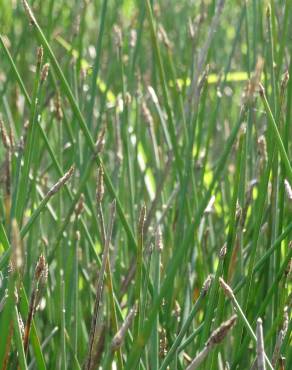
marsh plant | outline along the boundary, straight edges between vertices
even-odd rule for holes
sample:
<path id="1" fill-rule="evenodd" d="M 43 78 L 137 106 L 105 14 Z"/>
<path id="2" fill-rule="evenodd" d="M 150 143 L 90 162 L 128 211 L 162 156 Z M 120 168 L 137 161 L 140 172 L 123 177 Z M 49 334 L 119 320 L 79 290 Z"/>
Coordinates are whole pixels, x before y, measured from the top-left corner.
<path id="1" fill-rule="evenodd" d="M 288 0 L 199 0 L 195 1 L 157 0 L 26 0 L 20 1 L 0 0 L 0 166 L 0 365 L 0 369 L 75 369 L 162 370 L 291 369 L 292 359 L 291 339 L 292 177 L 291 153 L 292 76 L 292 2 Z"/>

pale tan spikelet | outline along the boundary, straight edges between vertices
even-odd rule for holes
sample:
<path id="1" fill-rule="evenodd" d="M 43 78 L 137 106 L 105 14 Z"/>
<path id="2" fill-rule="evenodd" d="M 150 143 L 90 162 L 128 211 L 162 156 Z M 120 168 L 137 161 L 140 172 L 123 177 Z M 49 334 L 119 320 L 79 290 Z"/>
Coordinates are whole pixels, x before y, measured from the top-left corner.
<path id="1" fill-rule="evenodd" d="M 48 63 L 44 64 L 44 65 L 41 72 L 41 79 L 40 77 L 41 83 L 44 83 L 46 80 L 48 76 L 50 65 L 51 64 Z"/>
<path id="2" fill-rule="evenodd" d="M 207 293 L 211 285 L 213 278 L 213 276 L 212 275 L 208 275 L 208 276 L 204 282 L 201 290 L 201 294 L 203 297 L 206 296 Z"/>
<path id="3" fill-rule="evenodd" d="M 36 23 L 36 21 L 32 11 L 28 4 L 26 0 L 21 1 L 23 2 L 24 9 L 28 17 L 29 21 L 31 25 L 35 25 Z"/>
<path id="4" fill-rule="evenodd" d="M 113 27 L 114 37 L 115 43 L 118 49 L 120 49 L 122 45 L 122 32 L 120 27 L 116 24 Z"/>
<path id="5" fill-rule="evenodd" d="M 285 178 L 284 182 L 286 194 L 289 201 L 292 201 L 292 189 L 290 184 L 288 180 L 286 179 Z"/>
<path id="6" fill-rule="evenodd" d="M 223 278 L 220 277 L 219 280 L 220 285 L 226 295 L 231 298 L 234 296 L 233 290 L 231 288 L 223 279 Z"/>
<path id="7" fill-rule="evenodd" d="M 12 247 L 11 262 L 11 266 L 12 272 L 21 272 L 24 265 L 24 251 L 20 235 L 20 233 L 18 225 L 16 219 L 12 219 Z"/>
<path id="8" fill-rule="evenodd" d="M 135 304 L 130 310 L 125 319 L 120 329 L 119 330 L 115 335 L 112 341 L 111 346 L 112 350 L 115 351 L 119 348 L 120 348 L 125 339 L 125 337 L 132 323 L 137 311 L 137 305 Z"/>

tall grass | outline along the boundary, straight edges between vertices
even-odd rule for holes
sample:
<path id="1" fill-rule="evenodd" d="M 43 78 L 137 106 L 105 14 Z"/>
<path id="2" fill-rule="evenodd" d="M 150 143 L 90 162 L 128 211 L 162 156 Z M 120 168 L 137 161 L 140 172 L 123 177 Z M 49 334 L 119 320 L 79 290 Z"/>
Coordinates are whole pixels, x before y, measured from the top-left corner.
<path id="1" fill-rule="evenodd" d="M 289 369 L 292 362 L 291 338 L 292 184 L 291 146 L 292 74 L 291 44 L 292 8 L 290 0 L 257 1 L 213 0 L 190 1 L 154 0 L 11 1 L 3 0 L 1 4 L 0 69 L 1 190 L 0 209 L 0 369 L 184 369 Z"/>

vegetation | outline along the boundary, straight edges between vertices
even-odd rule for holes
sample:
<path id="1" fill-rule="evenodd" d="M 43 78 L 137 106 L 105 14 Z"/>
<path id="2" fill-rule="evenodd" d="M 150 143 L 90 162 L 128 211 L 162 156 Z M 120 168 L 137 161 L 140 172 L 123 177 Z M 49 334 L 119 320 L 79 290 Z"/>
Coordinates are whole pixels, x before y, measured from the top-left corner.
<path id="1" fill-rule="evenodd" d="M 1 37 L 0 42 L 1 194 L 0 203 L 0 368 L 4 369 L 161 369 L 289 369 L 292 362 L 291 335 L 292 205 L 291 124 L 292 104 L 292 39 L 292 4 L 290 0 L 251 1 L 222 0 L 179 1 L 173 0 L 77 0 L 22 1 L 0 0 Z"/>

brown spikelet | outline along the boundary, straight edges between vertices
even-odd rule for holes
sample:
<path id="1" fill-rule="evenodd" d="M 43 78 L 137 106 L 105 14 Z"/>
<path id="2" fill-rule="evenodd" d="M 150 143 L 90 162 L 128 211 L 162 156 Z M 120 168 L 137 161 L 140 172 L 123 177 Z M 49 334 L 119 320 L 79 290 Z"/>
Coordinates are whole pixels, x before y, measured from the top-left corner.
<path id="1" fill-rule="evenodd" d="M 282 91 L 286 90 L 289 79 L 289 71 L 287 70 L 283 75 L 281 82 L 281 91 L 284 92 Z"/>
<path id="2" fill-rule="evenodd" d="M 145 102 L 143 102 L 142 105 L 142 116 L 144 120 L 150 127 L 153 126 L 153 118 L 150 111 L 147 106 Z"/>
<path id="3" fill-rule="evenodd" d="M 228 332 L 233 326 L 236 322 L 237 318 L 237 315 L 233 315 L 231 318 L 224 322 L 215 330 L 212 333 L 206 344 L 206 346 L 212 346 L 216 344 L 219 344 L 226 336 Z"/>
<path id="4" fill-rule="evenodd" d="M 74 166 L 71 166 L 69 170 L 64 174 L 64 176 L 59 179 L 48 192 L 46 196 L 49 197 L 53 196 L 54 194 L 58 192 L 63 185 L 71 178 L 74 172 Z"/>
<path id="5" fill-rule="evenodd" d="M 37 65 L 40 67 L 42 63 L 43 57 L 43 49 L 42 44 L 41 46 L 37 48 Z"/>
<path id="6" fill-rule="evenodd" d="M 101 130 L 99 134 L 95 145 L 96 149 L 96 151 L 98 154 L 102 152 L 104 148 L 105 142 L 105 138 L 106 128 L 104 125 Z"/>
<path id="7" fill-rule="evenodd" d="M 258 142 L 258 152 L 261 158 L 266 162 L 267 162 L 268 157 L 267 153 L 267 149 L 266 140 L 264 135 L 261 135 L 258 139 L 257 144 Z"/>
<path id="8" fill-rule="evenodd" d="M 256 65 L 255 70 L 251 78 L 248 82 L 244 92 L 244 102 L 248 103 L 252 102 L 255 96 L 256 91 L 259 85 L 264 64 L 264 59 L 260 56 L 259 55 Z"/>
<path id="9" fill-rule="evenodd" d="M 212 332 L 203 349 L 197 355 L 189 365 L 186 369 L 187 370 L 193 370 L 197 369 L 212 349 L 224 339 L 230 330 L 234 325 L 237 319 L 237 318 L 236 314 L 228 320 L 222 323 L 217 329 Z"/>
<path id="10" fill-rule="evenodd" d="M 35 277 L 34 275 L 35 280 L 39 280 L 40 279 L 42 274 L 44 274 L 46 279 L 47 275 L 47 266 L 45 257 L 42 255 L 40 255 L 39 259 L 36 266 L 35 273 Z"/>
<path id="11" fill-rule="evenodd" d="M 43 286 L 46 283 L 48 274 L 48 266 L 45 257 L 41 254 L 36 265 L 33 283 L 33 286 L 29 304 L 29 308 L 28 315 L 24 330 L 23 341 L 23 345 L 26 354 L 28 350 L 29 337 L 32 321 L 36 310 L 38 298 L 38 291 L 40 282 Z"/>
<path id="12" fill-rule="evenodd" d="M 80 196 L 80 198 L 77 204 L 76 205 L 75 210 L 75 214 L 77 218 L 81 215 L 84 209 L 84 200 L 85 198 L 83 192 Z"/>
<path id="13" fill-rule="evenodd" d="M 11 143 L 10 138 L 7 132 L 3 121 L 2 120 L 1 118 L 0 121 L 0 127 L 1 135 L 4 147 L 7 149 L 10 149 L 11 147 Z"/>
<path id="14" fill-rule="evenodd" d="M 58 121 L 61 121 L 63 118 L 63 114 L 61 102 L 61 97 L 59 91 L 58 92 L 55 97 L 54 104 L 54 108 L 56 117 Z"/>

